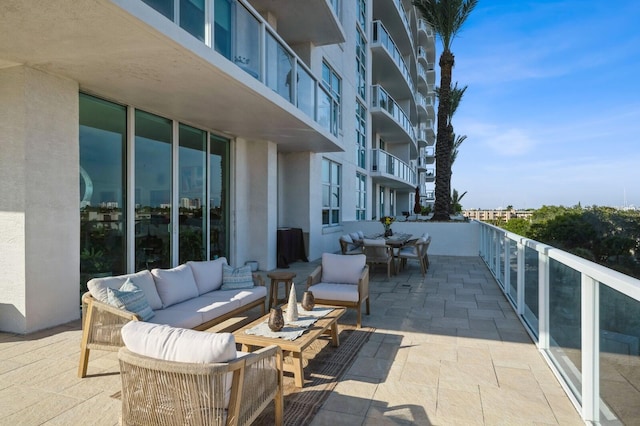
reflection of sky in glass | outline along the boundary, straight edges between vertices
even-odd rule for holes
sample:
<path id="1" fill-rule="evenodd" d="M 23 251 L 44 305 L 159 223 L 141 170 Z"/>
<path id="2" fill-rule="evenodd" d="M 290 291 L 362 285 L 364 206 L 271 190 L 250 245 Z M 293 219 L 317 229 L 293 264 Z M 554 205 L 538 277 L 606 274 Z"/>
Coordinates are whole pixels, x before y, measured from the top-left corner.
<path id="1" fill-rule="evenodd" d="M 161 204 L 167 204 L 171 201 L 170 197 L 171 179 L 170 175 L 171 165 L 171 144 L 140 137 L 136 137 L 136 178 L 135 182 L 136 188 L 136 204 L 143 206 L 160 207 Z"/>
<path id="2" fill-rule="evenodd" d="M 80 163 L 87 173 L 94 187 L 93 196 L 90 202 L 93 207 L 102 203 L 117 202 L 119 207 L 124 206 L 121 197 L 122 165 L 122 134 L 80 125 L 79 137 L 80 141 Z"/>

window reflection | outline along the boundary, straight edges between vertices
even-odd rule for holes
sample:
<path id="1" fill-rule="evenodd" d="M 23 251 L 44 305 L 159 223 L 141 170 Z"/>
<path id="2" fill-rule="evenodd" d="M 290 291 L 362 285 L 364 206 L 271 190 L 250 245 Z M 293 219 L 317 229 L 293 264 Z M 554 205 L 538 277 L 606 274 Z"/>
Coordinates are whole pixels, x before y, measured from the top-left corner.
<path id="1" fill-rule="evenodd" d="M 135 225 L 135 269 L 169 268 L 171 264 L 171 160 L 172 124 L 170 120 L 137 110 L 135 116 Z"/>
<path id="2" fill-rule="evenodd" d="M 205 260 L 205 237 L 206 217 L 203 213 L 206 197 L 205 185 L 206 159 L 206 132 L 181 124 L 179 131 L 179 256 L 179 264 L 191 260 Z"/>
<path id="3" fill-rule="evenodd" d="M 209 203 L 210 225 L 210 259 L 214 259 L 220 257 L 226 257 L 230 262 L 228 249 L 229 245 L 228 220 L 229 216 L 228 206 L 229 206 L 227 189 L 229 185 L 229 145 L 228 140 L 211 135 L 210 149 L 209 168 L 210 204 Z"/>
<path id="4" fill-rule="evenodd" d="M 80 225 L 81 229 L 80 252 L 81 291 L 86 291 L 86 282 L 94 277 L 125 273 L 125 240 L 124 236 L 125 216 L 125 178 L 126 112 L 125 107 L 104 101 L 81 93 L 79 100 L 80 190 Z"/>

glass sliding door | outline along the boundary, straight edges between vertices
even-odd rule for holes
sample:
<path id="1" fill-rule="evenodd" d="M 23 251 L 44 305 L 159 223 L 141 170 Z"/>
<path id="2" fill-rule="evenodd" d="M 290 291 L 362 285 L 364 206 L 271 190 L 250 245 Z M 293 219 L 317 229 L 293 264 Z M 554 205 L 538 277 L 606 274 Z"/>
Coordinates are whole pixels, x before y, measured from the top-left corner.
<path id="1" fill-rule="evenodd" d="M 219 257 L 226 257 L 229 263 L 231 263 L 229 256 L 229 177 L 230 173 L 229 166 L 229 140 L 211 134 L 210 141 L 209 172 L 209 205 L 208 203 L 210 222 L 210 259 L 216 259 Z"/>
<path id="2" fill-rule="evenodd" d="M 172 121 L 167 119 L 144 112 L 136 110 L 135 115 L 135 264 L 135 270 L 171 267 L 171 193 L 172 181 L 171 177 L 172 167 Z"/>
<path id="3" fill-rule="evenodd" d="M 206 216 L 202 214 L 205 207 L 206 193 L 206 132 L 180 123 L 179 132 L 179 253 L 179 263 L 182 264 L 190 260 L 205 260 Z"/>
<path id="4" fill-rule="evenodd" d="M 80 93 L 79 100 L 80 203 L 80 252 L 81 291 L 86 289 L 86 282 L 92 277 L 126 273 L 125 248 L 125 199 L 125 178 L 126 128 L 127 124 L 125 107 Z"/>

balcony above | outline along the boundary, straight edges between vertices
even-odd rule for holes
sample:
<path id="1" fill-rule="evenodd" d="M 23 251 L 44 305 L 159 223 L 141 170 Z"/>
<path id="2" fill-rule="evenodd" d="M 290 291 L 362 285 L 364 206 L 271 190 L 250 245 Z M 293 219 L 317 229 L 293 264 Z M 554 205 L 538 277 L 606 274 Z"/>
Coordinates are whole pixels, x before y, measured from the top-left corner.
<path id="1" fill-rule="evenodd" d="M 372 82 L 383 85 L 388 92 L 395 98 L 399 100 L 409 99 L 414 103 L 413 95 L 415 91 L 414 82 L 406 62 L 396 45 L 393 39 L 381 21 L 373 21 L 373 34 L 371 46 L 373 66 L 372 67 Z"/>
<path id="2" fill-rule="evenodd" d="M 286 45 L 279 42 L 269 28 L 239 3 L 233 3 L 254 32 L 235 30 L 228 39 L 230 45 L 233 36 L 238 43 L 224 55 L 199 38 L 197 31 L 189 32 L 141 1 L 79 0 L 68 3 L 68 7 L 58 7 L 52 3 L 35 0 L 24 0 L 0 14 L 0 56 L 6 66 L 25 64 L 34 69 L 78 82 L 80 90 L 163 115 L 207 129 L 219 131 L 231 137 L 274 141 L 282 151 L 307 151 L 320 152 L 343 151 L 342 147 L 327 125 L 319 123 L 325 111 L 316 102 L 322 91 L 321 86 Z M 257 50 L 260 44 L 250 42 L 255 37 L 265 40 L 269 34 L 274 40 L 271 46 L 292 56 L 299 71 L 307 72 L 306 76 L 300 74 L 300 87 L 292 93 L 286 85 L 287 70 L 268 64 L 266 54 Z M 204 23 L 200 31 L 206 35 Z M 265 75 L 272 75 L 269 81 Z"/>
<path id="3" fill-rule="evenodd" d="M 341 43 L 345 42 L 345 34 L 339 19 L 328 0 L 305 0 L 302 7 L 299 0 L 249 0 L 248 2 L 264 17 L 269 14 L 275 17 L 277 24 L 277 32 L 281 38 L 291 45 L 304 42 L 310 42 L 317 46 Z"/>
<path id="4" fill-rule="evenodd" d="M 391 96 L 386 91 L 383 87 L 379 85 L 372 86 L 371 97 L 371 103 L 372 125 L 373 131 L 379 134 L 389 143 L 396 143 L 409 144 L 412 158 L 417 157 L 417 149 L 415 131 L 408 117 Z"/>
<path id="5" fill-rule="evenodd" d="M 412 166 L 401 160 L 397 157 L 381 149 L 373 149 L 371 152 L 371 176 L 374 181 L 380 183 L 386 187 L 398 189 L 414 189 L 417 184 L 417 178 L 416 171 Z"/>
<path id="6" fill-rule="evenodd" d="M 435 145 L 436 137 L 433 125 L 433 120 L 428 119 L 424 121 L 416 130 L 416 134 L 417 140 L 419 147 L 431 146 Z"/>
<path id="7" fill-rule="evenodd" d="M 427 167 L 425 170 L 424 175 L 424 181 L 427 183 L 431 183 L 435 181 L 435 169 L 431 167 Z"/>
<path id="8" fill-rule="evenodd" d="M 434 64 L 435 62 L 435 34 L 433 30 L 424 18 L 418 18 L 418 43 L 425 51 L 425 58 L 429 63 Z"/>
<path id="9" fill-rule="evenodd" d="M 420 92 L 416 92 L 416 102 L 418 109 L 419 119 L 424 122 L 428 119 L 435 119 L 435 112 L 433 100 L 433 96 L 425 96 Z"/>
<path id="10" fill-rule="evenodd" d="M 410 55 L 413 50 L 413 41 L 411 35 L 409 20 L 404 8 L 401 0 L 373 0 L 373 20 L 381 20 L 393 39 L 397 44 L 399 51 L 405 56 Z"/>

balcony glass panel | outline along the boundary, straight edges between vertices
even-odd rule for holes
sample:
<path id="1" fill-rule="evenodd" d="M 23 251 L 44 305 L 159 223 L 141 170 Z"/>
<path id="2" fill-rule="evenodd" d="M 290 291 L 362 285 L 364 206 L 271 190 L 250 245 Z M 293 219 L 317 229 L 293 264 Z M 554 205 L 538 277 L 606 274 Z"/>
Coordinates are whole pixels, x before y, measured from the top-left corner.
<path id="1" fill-rule="evenodd" d="M 332 99 L 328 92 L 322 86 L 318 86 L 318 101 L 317 116 L 316 121 L 324 128 L 331 131 L 331 119 Z"/>
<path id="2" fill-rule="evenodd" d="M 565 265 L 554 259 L 549 259 L 549 321 L 550 351 L 555 364 L 560 370 L 567 381 L 571 383 L 575 394 L 579 396 L 581 385 L 581 379 L 580 375 L 581 363 L 581 273 Z"/>
<path id="3" fill-rule="evenodd" d="M 174 20 L 174 0 L 141 0 L 145 3 L 166 17 L 173 22 Z"/>
<path id="4" fill-rule="evenodd" d="M 517 253 L 518 249 L 516 241 L 509 240 L 509 266 L 510 268 L 509 285 L 510 283 L 508 296 L 511 300 L 513 304 L 517 306 L 517 268 L 518 270 Z"/>
<path id="5" fill-rule="evenodd" d="M 314 118 L 315 94 L 315 82 L 313 78 L 306 70 L 299 66 L 298 68 L 297 91 L 296 90 L 297 104 L 298 108 L 309 116 Z"/>
<path id="6" fill-rule="evenodd" d="M 237 4 L 235 16 L 235 30 L 233 33 L 233 44 L 234 48 L 233 59 L 234 63 L 246 72 L 256 78 L 260 80 L 260 25 L 257 19 L 245 8 Z"/>
<path id="7" fill-rule="evenodd" d="M 524 273 L 525 277 L 525 307 L 524 318 L 535 333 L 536 337 L 538 334 L 538 303 L 539 305 L 538 292 L 539 285 L 538 278 L 539 271 L 538 258 L 538 252 L 530 247 L 525 247 L 525 269 Z"/>
<path id="8" fill-rule="evenodd" d="M 293 87 L 290 83 L 290 78 L 293 66 L 293 58 L 281 43 L 274 38 L 271 34 L 267 34 L 266 53 L 266 85 L 287 100 L 293 103 Z"/>
<path id="9" fill-rule="evenodd" d="M 640 302 L 605 285 L 599 284 L 600 345 L 599 359 L 600 363 L 600 398 L 605 407 L 601 406 L 601 413 L 606 408 L 614 414 L 622 424 L 634 424 L 639 420 L 640 395 L 638 388 L 638 373 L 640 369 Z"/>
<path id="10" fill-rule="evenodd" d="M 377 106 L 387 111 L 394 119 L 406 132 L 411 138 L 411 139 L 415 141 L 415 130 L 411 123 L 411 122 L 400 106 L 395 101 L 380 85 L 374 85 L 372 88 L 372 102 L 374 107 Z"/>
<path id="11" fill-rule="evenodd" d="M 410 184 L 415 185 L 416 183 L 416 174 L 414 169 L 405 162 L 383 150 L 375 149 L 372 152 L 372 170 L 375 171 L 393 176 Z"/>
<path id="12" fill-rule="evenodd" d="M 231 47 L 232 43 L 232 6 L 229 0 L 215 0 L 214 5 L 214 50 L 230 60 L 232 59 Z"/>
<path id="13" fill-rule="evenodd" d="M 204 42 L 205 28 L 205 0 L 180 0 L 180 27 L 184 29 L 198 39 Z"/>
<path id="14" fill-rule="evenodd" d="M 414 86 L 409 70 L 400 52 L 390 35 L 380 21 L 374 21 L 373 25 L 374 43 L 379 42 L 387 51 L 395 63 L 406 80 L 410 88 L 413 90 Z"/>

